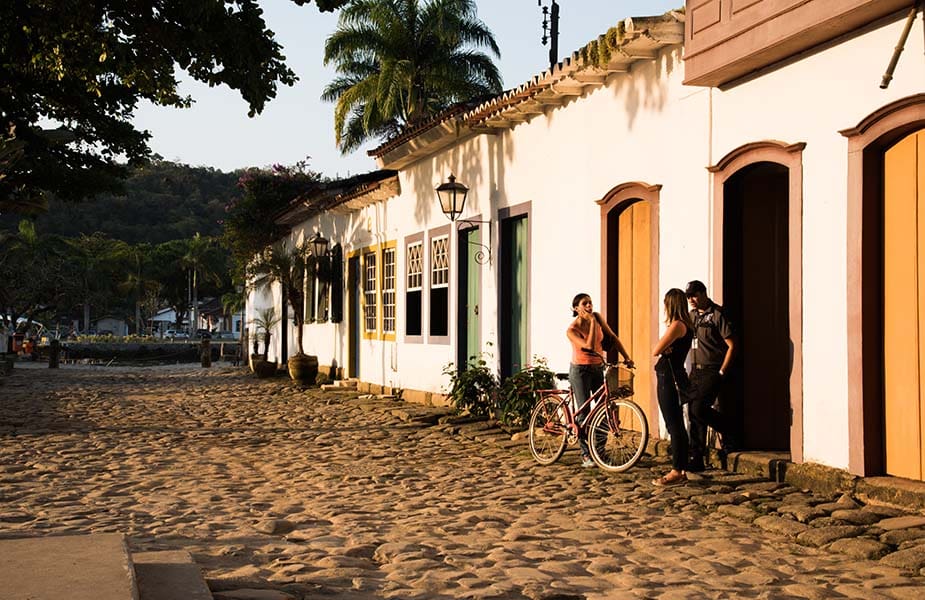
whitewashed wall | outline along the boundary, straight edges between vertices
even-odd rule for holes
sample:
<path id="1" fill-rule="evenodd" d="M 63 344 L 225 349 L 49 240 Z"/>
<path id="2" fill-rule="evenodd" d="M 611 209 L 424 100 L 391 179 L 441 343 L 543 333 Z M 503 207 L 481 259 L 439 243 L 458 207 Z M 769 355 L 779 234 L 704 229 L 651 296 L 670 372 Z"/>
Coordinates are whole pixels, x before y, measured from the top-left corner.
<path id="1" fill-rule="evenodd" d="M 848 467 L 847 345 L 846 330 L 847 317 L 845 295 L 847 280 L 847 139 L 838 132 L 850 128 L 877 109 L 895 100 L 925 91 L 925 67 L 921 32 L 910 36 L 888 90 L 879 89 L 880 80 L 904 25 L 899 21 L 845 41 L 724 91 L 713 90 L 713 162 L 746 143 L 763 140 L 777 140 L 788 143 L 806 142 L 803 157 L 803 310 L 804 460 L 842 468 Z M 706 184 L 697 192 L 709 194 Z"/>
<path id="2" fill-rule="evenodd" d="M 838 133 L 892 100 L 923 91 L 922 36 L 911 35 L 889 91 L 877 88 L 902 24 L 893 23 L 841 42 L 723 91 L 681 86 L 683 67 L 678 50 L 663 52 L 657 61 L 637 65 L 629 74 L 611 76 L 606 86 L 500 134 L 469 138 L 400 171 L 401 195 L 347 216 L 323 216 L 296 229 L 294 236 L 308 238 L 315 230 L 344 247 L 345 267 L 351 250 L 386 241 L 397 242 L 397 341 L 361 340 L 361 380 L 404 388 L 438 392 L 446 390 L 445 365 L 455 360 L 457 236 L 451 235 L 450 345 L 427 344 L 414 344 L 404 342 L 405 236 L 447 225 L 433 191 L 451 172 L 470 189 L 466 216 L 497 219 L 498 209 L 530 202 L 531 267 L 529 354 L 546 357 L 552 370 L 567 370 L 570 351 L 564 332 L 570 320 L 569 304 L 576 291 L 589 292 L 601 304 L 601 225 L 598 201 L 617 185 L 634 181 L 661 186 L 659 213 L 659 295 L 696 277 L 712 289 L 712 177 L 706 168 L 743 144 L 766 140 L 807 143 L 803 156 L 803 274 L 804 460 L 848 468 L 846 301 L 846 139 Z M 482 346 L 498 356 L 497 258 L 499 234 L 496 220 L 492 229 L 493 263 L 482 268 Z M 346 365 L 347 322 L 306 325 L 305 351 L 318 355 L 322 364 Z"/>

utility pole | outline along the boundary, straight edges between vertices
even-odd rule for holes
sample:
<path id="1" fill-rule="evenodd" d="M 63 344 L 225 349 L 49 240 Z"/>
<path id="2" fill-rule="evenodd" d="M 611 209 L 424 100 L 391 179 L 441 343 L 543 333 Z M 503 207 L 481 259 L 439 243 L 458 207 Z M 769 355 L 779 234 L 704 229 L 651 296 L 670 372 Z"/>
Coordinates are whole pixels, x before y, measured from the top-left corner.
<path id="1" fill-rule="evenodd" d="M 542 0 L 538 0 L 538 6 L 542 6 L 543 17 L 543 36 L 541 40 L 544 46 L 550 41 L 549 60 L 550 70 L 552 70 L 558 61 L 559 14 L 559 6 L 556 0 L 552 0 L 551 5 L 546 7 L 542 5 Z"/>

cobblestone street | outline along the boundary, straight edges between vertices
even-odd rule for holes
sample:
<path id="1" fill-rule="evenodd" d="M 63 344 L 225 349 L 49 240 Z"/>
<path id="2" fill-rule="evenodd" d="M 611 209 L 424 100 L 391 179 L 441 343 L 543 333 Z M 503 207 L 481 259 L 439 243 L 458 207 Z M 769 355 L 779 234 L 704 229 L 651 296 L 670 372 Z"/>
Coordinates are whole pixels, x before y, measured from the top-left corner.
<path id="1" fill-rule="evenodd" d="M 535 464 L 525 444 L 484 426 L 439 424 L 425 407 L 337 392 L 297 391 L 284 379 L 260 380 L 228 368 L 174 367 L 143 369 L 16 369 L 0 386 L 0 538 L 120 531 L 135 551 L 185 549 L 198 561 L 216 598 L 429 598 L 515 599 L 698 598 L 922 598 L 925 584 L 925 519 L 888 508 L 863 507 L 846 497 L 818 497 L 786 486 L 713 471 L 681 488 L 657 489 L 650 481 L 668 467 L 665 459 L 649 457 L 625 475 L 580 468 L 574 449 L 551 468 Z M 256 597 L 241 590 L 267 590 Z"/>

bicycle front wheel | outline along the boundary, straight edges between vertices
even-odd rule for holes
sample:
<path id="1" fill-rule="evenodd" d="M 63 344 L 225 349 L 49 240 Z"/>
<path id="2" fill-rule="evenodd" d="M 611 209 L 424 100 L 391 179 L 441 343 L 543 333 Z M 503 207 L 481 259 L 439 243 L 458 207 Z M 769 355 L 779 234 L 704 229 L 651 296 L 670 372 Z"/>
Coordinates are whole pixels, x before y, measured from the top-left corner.
<path id="1" fill-rule="evenodd" d="M 587 432 L 589 449 L 593 459 L 602 469 L 612 472 L 623 472 L 634 466 L 639 460 L 646 449 L 648 438 L 648 424 L 645 414 L 635 402 L 625 399 L 608 401 L 591 415 Z"/>
<path id="2" fill-rule="evenodd" d="M 529 425 L 529 441 L 531 452 L 535 460 L 542 465 L 549 465 L 556 461 L 563 455 L 566 445 L 566 435 L 568 430 L 566 420 L 566 409 L 563 405 L 564 401 L 557 396 L 545 396 L 538 401 L 531 415 Z"/>

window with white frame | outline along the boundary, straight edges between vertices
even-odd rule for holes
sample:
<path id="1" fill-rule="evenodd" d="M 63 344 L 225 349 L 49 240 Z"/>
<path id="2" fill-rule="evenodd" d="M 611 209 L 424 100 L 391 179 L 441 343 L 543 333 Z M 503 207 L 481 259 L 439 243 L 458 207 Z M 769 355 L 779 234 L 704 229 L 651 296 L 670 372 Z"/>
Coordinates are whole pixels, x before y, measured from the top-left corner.
<path id="1" fill-rule="evenodd" d="M 415 241 L 406 245 L 406 263 L 407 271 L 405 303 L 406 307 L 405 323 L 407 336 L 422 336 L 422 301 L 424 266 L 424 250 L 423 241 Z"/>
<path id="2" fill-rule="evenodd" d="M 377 283 L 378 279 L 377 272 L 377 253 L 375 251 L 364 254 L 364 268 L 365 272 L 364 281 L 364 305 L 365 311 L 364 328 L 366 332 L 373 333 L 377 331 L 377 298 L 378 294 Z"/>
<path id="3" fill-rule="evenodd" d="M 447 336 L 449 319 L 449 235 L 442 235 L 431 239 L 431 258 L 430 303 L 430 326 L 429 335 L 434 336 Z"/>
<path id="4" fill-rule="evenodd" d="M 382 273 L 383 271 L 382 292 L 383 333 L 388 334 L 394 334 L 396 330 L 396 252 L 394 247 L 383 249 L 382 258 Z"/>

